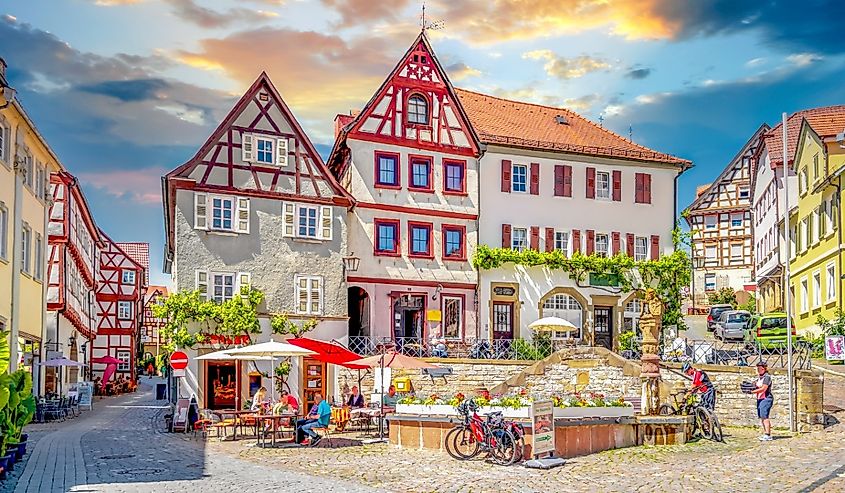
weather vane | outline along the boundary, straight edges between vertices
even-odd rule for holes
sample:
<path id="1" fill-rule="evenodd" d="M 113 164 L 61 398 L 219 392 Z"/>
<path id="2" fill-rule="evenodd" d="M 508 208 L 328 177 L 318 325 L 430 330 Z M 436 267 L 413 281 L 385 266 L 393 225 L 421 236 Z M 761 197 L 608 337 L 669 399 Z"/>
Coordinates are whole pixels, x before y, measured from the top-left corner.
<path id="1" fill-rule="evenodd" d="M 422 3 L 421 26 L 422 31 L 431 30 L 439 30 L 445 28 L 445 21 L 441 20 L 432 22 L 427 22 L 425 13 L 426 7 L 424 0 Z"/>

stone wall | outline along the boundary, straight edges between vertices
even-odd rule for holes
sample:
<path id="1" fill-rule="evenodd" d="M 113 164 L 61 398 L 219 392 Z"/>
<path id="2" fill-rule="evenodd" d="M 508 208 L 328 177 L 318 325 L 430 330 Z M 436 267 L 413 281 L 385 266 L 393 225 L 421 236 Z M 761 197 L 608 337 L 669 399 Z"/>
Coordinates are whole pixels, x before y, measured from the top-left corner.
<path id="1" fill-rule="evenodd" d="M 432 378 L 426 375 L 422 375 L 419 370 L 394 370 L 392 377 L 409 376 L 416 394 L 420 396 L 427 396 L 436 393 L 440 395 L 450 395 L 460 392 L 471 394 L 475 389 L 482 388 L 491 389 L 502 382 L 520 373 L 533 362 L 522 361 L 463 360 L 459 359 L 429 359 L 429 361 L 440 366 L 452 368 L 453 374 L 444 378 Z M 345 384 L 351 387 L 358 384 L 358 370 L 338 369 L 338 390 Z M 368 402 L 374 386 L 373 373 L 362 371 L 361 391 Z"/>

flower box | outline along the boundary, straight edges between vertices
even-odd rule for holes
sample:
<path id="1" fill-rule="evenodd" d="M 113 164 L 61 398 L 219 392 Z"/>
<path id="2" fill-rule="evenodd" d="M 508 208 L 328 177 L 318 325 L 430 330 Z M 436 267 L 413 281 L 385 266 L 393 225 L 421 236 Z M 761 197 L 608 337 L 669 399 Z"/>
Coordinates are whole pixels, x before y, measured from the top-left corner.
<path id="1" fill-rule="evenodd" d="M 530 418 L 531 408 L 527 407 L 516 408 L 491 406 L 480 407 L 478 414 L 481 415 L 485 415 L 494 412 L 502 412 L 503 417 L 514 419 L 519 418 Z"/>
<path id="2" fill-rule="evenodd" d="M 634 408 L 631 406 L 626 406 L 622 407 L 554 407 L 554 418 L 579 418 L 632 417 L 634 414 Z"/>
<path id="3" fill-rule="evenodd" d="M 397 414 L 428 415 L 442 415 L 446 416 L 457 415 L 456 407 L 446 404 L 434 405 L 412 404 L 397 404 L 395 409 Z"/>

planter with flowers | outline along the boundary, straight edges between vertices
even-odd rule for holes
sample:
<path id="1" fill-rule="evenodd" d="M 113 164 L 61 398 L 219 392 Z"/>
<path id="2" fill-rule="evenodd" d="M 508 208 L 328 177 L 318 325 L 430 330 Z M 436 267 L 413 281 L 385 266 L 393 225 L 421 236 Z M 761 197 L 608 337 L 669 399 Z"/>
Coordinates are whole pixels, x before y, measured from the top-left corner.
<path id="1" fill-rule="evenodd" d="M 554 396 L 552 400 L 554 404 L 554 416 L 560 418 L 615 417 L 634 416 L 633 407 L 622 398 L 608 399 L 597 393 L 577 394 L 570 396 Z M 459 393 L 449 397 L 433 394 L 424 398 L 409 396 L 399 400 L 396 406 L 396 413 L 429 416 L 458 416 L 457 407 L 466 397 Z M 502 412 L 504 417 L 516 419 L 530 419 L 531 405 L 534 399 L 527 395 L 527 390 L 523 389 L 516 393 L 500 396 L 481 395 L 473 398 L 479 406 L 478 415 L 484 415 L 494 412 Z"/>

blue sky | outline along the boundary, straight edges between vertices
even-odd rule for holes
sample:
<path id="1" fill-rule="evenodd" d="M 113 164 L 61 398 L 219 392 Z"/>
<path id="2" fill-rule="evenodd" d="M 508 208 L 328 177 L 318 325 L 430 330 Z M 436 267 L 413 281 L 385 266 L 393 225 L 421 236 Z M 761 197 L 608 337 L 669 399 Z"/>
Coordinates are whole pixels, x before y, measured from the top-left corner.
<path id="1" fill-rule="evenodd" d="M 0 54 L 9 64 L 9 78 L 19 97 L 67 168 L 80 177 L 99 225 L 118 241 L 150 241 L 152 282 L 167 282 L 160 272 L 163 237 L 159 176 L 187 160 L 258 74 L 265 69 L 322 153 L 330 148 L 333 116 L 364 105 L 419 31 L 421 2 L 408 0 L 377 2 L 367 0 L 13 0 L 0 6 Z M 526 0 L 428 0 L 426 17 L 445 26 L 430 33 L 434 47 L 456 86 L 506 97 L 568 107 L 592 119 L 603 118 L 604 125 L 649 147 L 691 159 L 697 166 L 680 179 L 680 207 L 690 203 L 696 186 L 711 181 L 761 123 L 776 124 L 782 112 L 845 102 L 845 63 L 838 20 L 845 18 L 845 3 L 826 0 L 737 2 L 732 0 Z"/>

